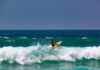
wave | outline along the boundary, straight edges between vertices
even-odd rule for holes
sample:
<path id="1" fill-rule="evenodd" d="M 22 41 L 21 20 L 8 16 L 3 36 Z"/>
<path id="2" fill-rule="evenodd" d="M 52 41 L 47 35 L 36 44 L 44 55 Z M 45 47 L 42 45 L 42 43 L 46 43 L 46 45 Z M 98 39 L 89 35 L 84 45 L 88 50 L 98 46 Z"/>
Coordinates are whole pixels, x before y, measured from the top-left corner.
<path id="1" fill-rule="evenodd" d="M 22 47 L 15 47 L 9 46 L 1 48 L 0 49 L 0 63 L 2 63 L 6 61 L 7 62 L 11 64 L 13 64 L 15 62 L 19 64 L 23 64 L 22 65 L 26 64 L 41 63 L 45 61 L 72 61 L 74 62 L 78 60 L 87 59 L 89 60 L 90 59 L 100 60 L 100 55 L 99 50 L 100 52 L 100 46 L 96 47 L 97 46 L 91 47 L 83 47 L 85 48 L 78 47 L 74 48 L 76 47 L 68 47 L 70 48 L 62 46 L 61 46 L 55 49 L 52 49 L 50 45 L 43 45 L 37 44 L 36 46 Z"/>
<path id="2" fill-rule="evenodd" d="M 16 42 L 13 40 L 5 40 L 8 42 Z"/>
<path id="3" fill-rule="evenodd" d="M 87 37 L 83 37 L 80 39 L 89 39 Z"/>
<path id="4" fill-rule="evenodd" d="M 47 44 L 45 45 L 50 44 L 50 39 L 51 41 L 52 37 L 35 37 L 29 38 L 31 37 L 20 36 L 22 37 L 15 37 L 17 38 L 9 37 L 3 37 L 5 38 L 1 37 L 0 40 L 0 47 L 7 46 L 22 46 L 26 47 L 31 45 L 35 45 L 39 42 L 41 44 L 45 44 L 43 45 Z M 85 37 L 71 37 L 73 38 L 69 37 L 64 37 L 66 38 L 60 37 L 56 37 L 54 40 L 55 42 L 62 41 L 64 42 L 60 45 L 65 46 L 79 46 L 83 47 L 88 46 L 99 46 L 100 44 L 100 38 L 96 37 L 90 38 L 91 37 L 87 37 L 83 36 Z"/>
<path id="5" fill-rule="evenodd" d="M 54 37 L 44 37 L 47 39 L 52 39 Z"/>
<path id="6" fill-rule="evenodd" d="M 36 38 L 31 38 L 34 39 L 38 39 Z"/>
<path id="7" fill-rule="evenodd" d="M 27 37 L 18 37 L 22 39 L 27 39 Z"/>
<path id="8" fill-rule="evenodd" d="M 9 39 L 9 37 L 3 36 L 5 37 L 0 36 L 0 38 Z"/>

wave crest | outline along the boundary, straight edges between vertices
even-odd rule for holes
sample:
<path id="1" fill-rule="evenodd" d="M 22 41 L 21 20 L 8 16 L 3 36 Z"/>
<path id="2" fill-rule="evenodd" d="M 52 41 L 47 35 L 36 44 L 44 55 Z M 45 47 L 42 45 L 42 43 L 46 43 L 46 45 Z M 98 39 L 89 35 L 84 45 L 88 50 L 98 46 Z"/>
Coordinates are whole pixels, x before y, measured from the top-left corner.
<path id="1" fill-rule="evenodd" d="M 74 47 L 68 47 L 70 48 L 62 46 L 61 46 L 55 49 L 52 49 L 50 45 L 43 45 L 37 44 L 36 46 L 22 47 L 13 47 L 11 46 L 0 48 L 0 62 L 2 63 L 4 61 L 8 61 L 8 63 L 13 64 L 11 63 L 17 62 L 19 64 L 24 64 L 22 65 L 26 64 L 41 63 L 44 61 L 48 60 L 49 61 L 53 61 L 51 60 L 55 61 L 53 60 L 59 61 L 63 61 L 61 60 L 66 61 L 71 61 L 82 60 L 83 58 L 88 59 L 94 59 L 98 60 L 100 59 L 100 55 L 99 50 L 100 52 L 100 47 L 98 46 L 97 48 L 96 46 L 92 47 L 83 47 L 85 48 L 77 47 L 78 48 Z"/>

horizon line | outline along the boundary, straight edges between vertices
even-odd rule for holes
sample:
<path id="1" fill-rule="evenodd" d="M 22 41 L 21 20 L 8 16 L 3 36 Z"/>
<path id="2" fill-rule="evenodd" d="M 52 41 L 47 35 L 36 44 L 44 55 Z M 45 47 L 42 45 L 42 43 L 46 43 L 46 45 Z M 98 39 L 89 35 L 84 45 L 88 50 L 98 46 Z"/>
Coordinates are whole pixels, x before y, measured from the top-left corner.
<path id="1" fill-rule="evenodd" d="M 0 29 L 1 30 L 100 30 L 100 29 Z"/>

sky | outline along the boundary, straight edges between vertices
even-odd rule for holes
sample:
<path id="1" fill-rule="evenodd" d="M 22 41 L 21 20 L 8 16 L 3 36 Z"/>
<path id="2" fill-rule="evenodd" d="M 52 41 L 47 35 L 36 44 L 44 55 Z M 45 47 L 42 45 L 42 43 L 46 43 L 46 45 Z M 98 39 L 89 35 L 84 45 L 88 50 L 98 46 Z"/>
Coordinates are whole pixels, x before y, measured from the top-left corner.
<path id="1" fill-rule="evenodd" d="M 42 30 L 49 30 L 47 29 L 54 30 L 71 30 L 75 29 L 77 30 L 84 29 L 88 30 L 87 29 L 93 30 L 94 29 L 100 29 L 100 0 L 0 0 L 0 30 L 5 30 L 9 29 L 10 30 Z"/>

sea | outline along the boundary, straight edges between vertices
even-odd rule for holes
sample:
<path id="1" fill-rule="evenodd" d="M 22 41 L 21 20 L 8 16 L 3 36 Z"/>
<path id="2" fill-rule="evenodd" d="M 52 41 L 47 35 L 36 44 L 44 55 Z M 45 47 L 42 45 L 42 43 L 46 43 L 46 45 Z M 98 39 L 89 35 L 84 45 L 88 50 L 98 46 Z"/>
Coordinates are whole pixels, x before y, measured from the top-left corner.
<path id="1" fill-rule="evenodd" d="M 100 30 L 0 30 L 0 70 L 100 70 Z M 55 42 L 62 41 L 62 44 L 56 48 L 54 49 L 52 49 L 52 47 L 50 43 L 51 39 L 55 40 L 53 41 Z"/>

